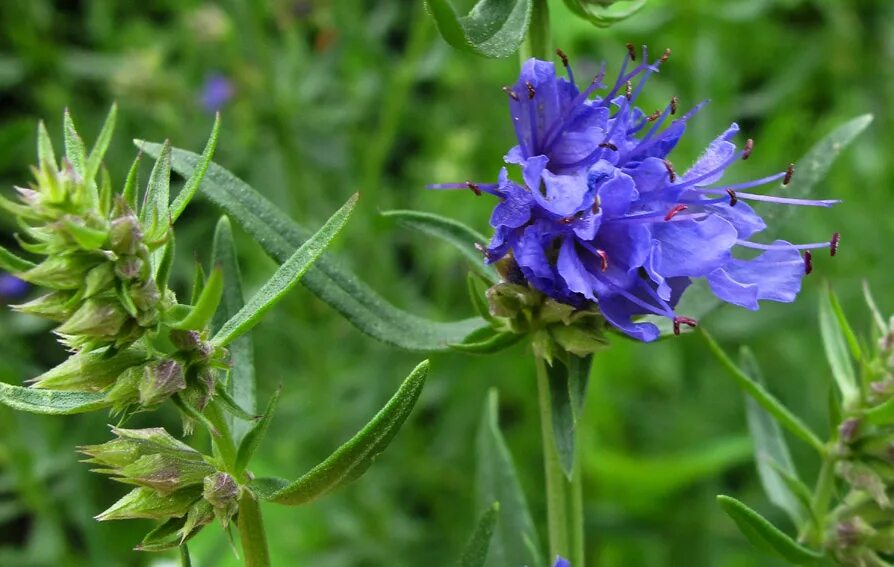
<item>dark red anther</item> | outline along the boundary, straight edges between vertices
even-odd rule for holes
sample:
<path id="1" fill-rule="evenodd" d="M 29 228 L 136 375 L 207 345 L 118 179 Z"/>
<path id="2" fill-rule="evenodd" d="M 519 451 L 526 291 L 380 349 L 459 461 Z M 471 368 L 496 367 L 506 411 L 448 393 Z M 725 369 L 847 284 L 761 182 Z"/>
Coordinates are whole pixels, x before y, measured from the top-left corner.
<path id="1" fill-rule="evenodd" d="M 475 241 L 474 246 L 478 251 L 482 253 L 485 258 L 488 259 L 490 258 L 490 253 L 486 247 L 480 243 Z"/>
<path id="2" fill-rule="evenodd" d="M 618 149 L 616 145 L 612 143 L 608 142 L 603 142 L 598 145 L 598 147 L 603 148 L 607 148 L 613 151 L 618 151 Z"/>
<path id="3" fill-rule="evenodd" d="M 647 122 L 653 122 L 658 119 L 661 115 L 661 111 L 656 109 L 653 113 L 646 118 Z"/>
<path id="4" fill-rule="evenodd" d="M 530 82 L 526 81 L 525 84 L 526 87 L 528 92 L 528 97 L 529 99 L 533 99 L 535 95 L 536 92 L 534 87 Z"/>
<path id="5" fill-rule="evenodd" d="M 679 213 L 688 209 L 688 207 L 684 204 L 677 204 L 671 208 L 665 216 L 663 221 L 669 221 L 675 216 Z"/>
<path id="6" fill-rule="evenodd" d="M 556 52 L 557 56 L 559 57 L 565 67 L 569 67 L 569 61 L 568 57 L 562 49 L 558 48 L 557 47 Z"/>
<path id="7" fill-rule="evenodd" d="M 804 266 L 805 274 L 810 274 L 813 270 L 812 258 L 812 254 L 810 250 L 805 250 L 804 255 Z"/>
<path id="8" fill-rule="evenodd" d="M 833 258 L 837 253 L 840 241 L 840 232 L 835 232 L 832 237 L 830 244 L 830 254 Z"/>
<path id="9" fill-rule="evenodd" d="M 608 257 L 607 253 L 603 250 L 597 248 L 596 253 L 600 259 L 600 265 L 601 271 L 605 272 L 608 268 Z"/>
<path id="10" fill-rule="evenodd" d="M 628 101 L 631 100 L 632 96 L 632 82 L 628 80 L 626 83 L 625 90 L 625 96 Z"/>
<path id="11" fill-rule="evenodd" d="M 673 96 L 670 105 L 671 109 L 670 113 L 671 115 L 675 115 L 677 111 L 678 107 L 678 98 L 675 96 Z"/>
<path id="12" fill-rule="evenodd" d="M 482 192 L 477 184 L 470 181 L 466 181 L 466 186 L 477 196 L 481 196 Z"/>
<path id="13" fill-rule="evenodd" d="M 749 139 L 746 140 L 743 151 L 742 159 L 747 160 L 750 156 L 753 149 L 753 139 Z"/>
<path id="14" fill-rule="evenodd" d="M 673 320 L 673 331 L 676 336 L 680 336 L 680 325 L 682 324 L 694 329 L 697 325 L 697 321 L 691 318 L 682 316 L 675 316 Z"/>
<path id="15" fill-rule="evenodd" d="M 669 160 L 665 159 L 664 158 L 663 162 L 665 166 L 668 173 L 669 179 L 671 183 L 674 183 L 676 179 L 676 174 L 672 164 Z"/>
<path id="16" fill-rule="evenodd" d="M 671 54 L 671 49 L 667 48 L 663 54 L 660 59 L 660 63 L 662 63 L 666 62 L 669 58 Z"/>
<path id="17" fill-rule="evenodd" d="M 786 170 L 785 176 L 783 180 L 783 185 L 788 185 L 791 181 L 792 177 L 794 173 L 794 164 L 790 163 Z"/>
<path id="18" fill-rule="evenodd" d="M 514 100 L 519 102 L 519 97 L 517 93 L 516 93 L 508 86 L 504 86 L 503 85 L 502 90 Z"/>
<path id="19" fill-rule="evenodd" d="M 630 57 L 631 61 L 635 61 L 636 59 L 636 51 L 634 46 L 633 43 L 628 42 L 627 44 L 626 42 L 626 47 L 628 51 L 628 56 Z"/>
<path id="20" fill-rule="evenodd" d="M 736 205 L 738 201 L 737 195 L 733 189 L 727 187 L 726 192 L 730 198 L 730 199 L 729 203 L 731 207 Z"/>

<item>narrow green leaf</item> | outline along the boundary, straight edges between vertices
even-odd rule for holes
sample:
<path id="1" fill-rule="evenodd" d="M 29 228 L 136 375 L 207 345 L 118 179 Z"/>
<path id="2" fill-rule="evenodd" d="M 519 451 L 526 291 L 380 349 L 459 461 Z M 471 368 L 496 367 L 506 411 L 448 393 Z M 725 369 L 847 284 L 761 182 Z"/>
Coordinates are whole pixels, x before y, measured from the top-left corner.
<path id="1" fill-rule="evenodd" d="M 434 18 L 437 26 L 445 40 L 456 48 L 473 52 L 485 57 L 508 57 L 517 51 L 525 38 L 531 18 L 532 4 L 531 0 L 479 0 L 466 16 L 458 16 L 448 0 L 426 0 L 426 5 Z"/>
<path id="2" fill-rule="evenodd" d="M 204 286 L 196 304 L 192 306 L 191 310 L 187 316 L 180 320 L 169 324 L 172 328 L 182 330 L 199 330 L 203 329 L 210 323 L 215 312 L 221 300 L 223 289 L 223 277 L 221 268 L 215 268 L 208 279 Z"/>
<path id="3" fill-rule="evenodd" d="M 218 138 L 221 121 L 219 111 L 215 117 L 215 121 L 209 139 L 203 152 L 197 167 L 191 176 L 187 180 L 182 189 L 178 194 L 171 205 L 169 211 L 169 215 L 172 223 L 177 220 L 197 192 L 215 152 Z"/>
<path id="4" fill-rule="evenodd" d="M 56 160 L 52 142 L 43 121 L 38 122 L 38 132 L 37 136 L 38 144 L 38 161 L 41 168 L 50 168 L 54 169 L 58 167 Z"/>
<path id="5" fill-rule="evenodd" d="M 190 302 L 190 304 L 195 305 L 198 301 L 205 287 L 206 279 L 207 279 L 201 263 L 196 260 L 194 268 L 194 276 Z"/>
<path id="6" fill-rule="evenodd" d="M 824 349 L 836 383 L 842 396 L 844 408 L 855 408 L 860 398 L 860 392 L 855 373 L 849 357 L 846 342 L 843 331 L 835 315 L 835 310 L 833 304 L 833 293 L 827 285 L 824 295 L 820 298 L 819 313 L 819 323 Z"/>
<path id="7" fill-rule="evenodd" d="M 865 301 L 872 315 L 875 324 L 882 335 L 888 332 L 888 327 L 883 316 L 877 306 L 870 289 L 868 281 L 863 280 L 862 284 L 862 288 Z"/>
<path id="8" fill-rule="evenodd" d="M 864 412 L 863 417 L 869 424 L 876 425 L 888 425 L 894 418 L 894 398 L 890 398 L 884 402 L 869 409 Z"/>
<path id="9" fill-rule="evenodd" d="M 729 496 L 719 495 L 717 501 L 723 509 L 733 520 L 739 529 L 753 545 L 763 550 L 777 555 L 794 564 L 802 564 L 815 561 L 823 557 L 823 553 L 818 552 L 801 545 L 780 530 L 759 514 L 741 502 Z"/>
<path id="10" fill-rule="evenodd" d="M 495 537 L 492 539 L 486 565 L 496 567 L 523 565 L 534 567 L 542 565 L 539 539 L 511 456 L 498 425 L 498 393 L 492 388 L 487 397 L 476 441 L 477 467 L 476 474 L 476 499 L 479 509 L 486 509 L 495 501 L 501 503 Z"/>
<path id="11" fill-rule="evenodd" d="M 162 293 L 168 288 L 168 280 L 174 259 L 175 251 L 175 239 L 173 231 L 169 231 L 169 237 L 162 250 L 161 256 L 158 260 L 157 266 L 155 272 L 155 280 L 157 285 Z"/>
<path id="12" fill-rule="evenodd" d="M 74 171 L 84 178 L 86 158 L 86 151 L 84 143 L 75 128 L 70 112 L 66 109 L 64 113 L 64 141 L 66 156 Z"/>
<path id="13" fill-rule="evenodd" d="M 281 388 L 277 388 L 266 409 L 262 418 L 256 422 L 250 430 L 245 435 L 238 447 L 237 455 L 234 467 L 238 474 L 245 470 L 258 447 L 266 435 L 271 420 L 276 408 L 281 390 Z"/>
<path id="14" fill-rule="evenodd" d="M 244 306 L 242 283 L 237 254 L 229 219 L 223 215 L 215 228 L 212 250 L 212 265 L 220 266 L 224 275 L 224 286 L 222 300 L 212 322 L 212 331 L 217 332 L 227 320 L 236 315 Z M 250 414 L 257 414 L 256 396 L 256 384 L 254 366 L 254 354 L 251 333 L 245 333 L 228 345 L 232 362 L 225 388 L 236 404 Z M 234 442 L 237 446 L 252 425 L 227 414 L 227 419 Z"/>
<path id="15" fill-rule="evenodd" d="M 356 435 L 321 463 L 292 484 L 286 484 L 280 480 L 259 479 L 251 485 L 263 499 L 286 505 L 299 505 L 315 499 L 361 476 L 393 439 L 413 408 L 420 394 L 429 370 L 430 363 L 426 360 L 419 364 L 407 378 L 395 394 L 377 415 Z"/>
<path id="16" fill-rule="evenodd" d="M 565 4 L 572 12 L 585 19 L 595 26 L 605 28 L 622 21 L 630 17 L 640 10 L 646 4 L 646 0 L 622 0 L 613 4 L 604 6 L 596 2 L 580 0 L 565 0 Z"/>
<path id="17" fill-rule="evenodd" d="M 222 382 L 218 382 L 216 390 L 216 400 L 219 401 L 222 408 L 234 415 L 232 416 L 239 419 L 235 422 L 244 421 L 254 423 L 260 416 L 245 411 L 232 397 L 226 390 L 225 386 Z"/>
<path id="18" fill-rule="evenodd" d="M 130 169 L 129 170 L 122 193 L 122 198 L 132 211 L 137 211 L 137 205 L 138 182 L 139 172 L 139 166 L 142 153 L 140 151 L 134 160 Z"/>
<path id="19" fill-rule="evenodd" d="M 89 181 L 93 179 L 99 170 L 104 156 L 110 144 L 112 136 L 114 132 L 117 113 L 117 104 L 113 103 L 103 125 L 94 145 L 89 154 L 86 160 L 85 179 Z"/>
<path id="20" fill-rule="evenodd" d="M 168 215 L 170 196 L 170 182 L 171 162 L 172 158 L 170 141 L 166 140 L 161 149 L 156 162 L 151 172 L 144 197 L 143 205 L 140 211 L 140 220 L 145 228 L 168 223 Z"/>
<path id="21" fill-rule="evenodd" d="M 861 345 L 842 308 L 837 296 L 828 284 L 827 287 L 831 306 L 839 327 L 844 337 L 851 356 L 858 362 L 864 359 Z"/>
<path id="22" fill-rule="evenodd" d="M 492 284 L 497 282 L 500 278 L 493 266 L 485 264 L 482 252 L 475 245 L 485 245 L 488 239 L 473 229 L 455 220 L 430 213 L 408 210 L 393 210 L 382 212 L 382 216 L 395 219 L 405 226 L 442 240 L 453 246 L 457 250 L 468 260 L 472 269 Z"/>
<path id="23" fill-rule="evenodd" d="M 754 442 L 755 459 L 759 476 L 766 495 L 772 503 L 786 512 L 796 527 L 800 528 L 810 518 L 809 508 L 804 507 L 799 497 L 791 491 L 787 476 L 797 480 L 798 476 L 787 445 L 779 426 L 770 414 L 765 411 L 751 398 L 746 396 L 746 414 L 750 433 Z M 750 350 L 743 348 L 740 352 L 740 369 L 757 384 L 763 384 L 763 380 L 756 360 Z"/>
<path id="24" fill-rule="evenodd" d="M 481 278 L 472 272 L 469 272 L 467 276 L 468 293 L 473 306 L 480 317 L 491 323 L 495 323 L 495 319 L 489 310 L 489 305 L 486 298 L 486 289 L 482 288 L 484 284 L 481 280 Z"/>
<path id="25" fill-rule="evenodd" d="M 575 454 L 576 429 L 570 395 L 569 371 L 565 364 L 557 358 L 550 364 L 546 364 L 549 381 L 550 399 L 553 433 L 560 464 L 565 477 L 570 481 L 572 476 Z"/>
<path id="26" fill-rule="evenodd" d="M 34 268 L 35 264 L 14 254 L 0 245 L 0 269 L 16 274 L 25 272 Z"/>
<path id="27" fill-rule="evenodd" d="M 476 318 L 444 323 L 421 318 L 400 309 L 387 301 L 353 274 L 340 266 L 332 259 L 323 255 L 308 271 L 302 279 L 302 284 L 341 314 L 361 331 L 385 343 L 413 351 L 447 351 L 449 344 L 462 342 L 469 333 L 485 324 L 481 318 Z M 200 187 L 201 192 L 222 208 L 252 236 L 272 258 L 279 262 L 286 261 L 311 233 L 294 222 L 268 200 L 224 168 L 212 162 Z M 173 169 L 185 177 L 192 176 L 201 160 L 197 154 L 176 148 L 173 152 Z M 160 155 L 162 145 L 136 141 L 143 151 L 154 157 Z"/>
<path id="28" fill-rule="evenodd" d="M 826 448 L 820 439 L 796 416 L 792 413 L 760 384 L 754 381 L 733 362 L 716 342 L 702 327 L 701 334 L 705 339 L 711 351 L 726 369 L 739 387 L 775 419 L 779 424 L 787 429 L 794 435 L 812 446 L 822 455 L 826 453 Z"/>
<path id="29" fill-rule="evenodd" d="M 850 144 L 872 121 L 872 115 L 866 114 L 852 119 L 839 126 L 816 144 L 796 162 L 796 172 L 791 181 L 785 188 L 785 198 L 810 198 L 819 182 L 823 180 L 837 158 Z M 712 293 L 706 281 L 698 279 L 683 295 L 675 311 L 700 320 L 723 303 Z M 754 208 L 766 222 L 767 228 L 760 233 L 768 241 L 774 241 L 780 234 L 783 228 L 790 225 L 788 220 L 798 207 L 789 207 L 766 203 L 756 203 Z M 663 337 L 671 336 L 672 323 L 667 317 L 647 316 L 642 319 L 657 324 Z"/>
<path id="30" fill-rule="evenodd" d="M 487 558 L 491 540 L 492 539 L 497 520 L 500 507 L 498 502 L 494 502 L 491 506 L 486 509 L 481 515 L 477 523 L 475 528 L 466 545 L 459 562 L 460 567 L 483 567 Z"/>
<path id="31" fill-rule="evenodd" d="M 512 346 L 517 343 L 527 335 L 508 331 L 503 331 L 492 335 L 484 340 L 460 343 L 450 345 L 451 349 L 469 354 L 492 354 L 503 350 Z"/>
<path id="32" fill-rule="evenodd" d="M 317 233 L 300 246 L 298 250 L 278 268 L 274 274 L 248 302 L 239 312 L 226 322 L 213 338 L 214 342 L 222 346 L 226 345 L 255 326 L 263 316 L 268 311 L 291 289 L 297 284 L 299 280 L 313 263 L 322 253 L 344 226 L 358 200 L 359 194 L 354 194 L 321 228 Z"/>
<path id="33" fill-rule="evenodd" d="M 0 403 L 17 410 L 40 414 L 55 415 L 67 415 L 87 412 L 108 407 L 109 403 L 105 401 L 103 393 L 78 392 L 38 389 L 22 387 L 4 383 L 0 383 Z"/>

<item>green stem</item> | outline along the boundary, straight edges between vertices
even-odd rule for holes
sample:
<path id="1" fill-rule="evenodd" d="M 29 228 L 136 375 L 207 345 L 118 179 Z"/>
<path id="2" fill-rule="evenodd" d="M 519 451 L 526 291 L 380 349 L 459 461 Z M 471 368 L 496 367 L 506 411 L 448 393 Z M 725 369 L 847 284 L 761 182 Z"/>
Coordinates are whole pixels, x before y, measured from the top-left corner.
<path id="1" fill-rule="evenodd" d="M 811 503 L 811 507 L 816 517 L 822 521 L 827 515 L 834 489 L 835 475 L 834 471 L 836 458 L 832 456 L 833 450 L 828 450 L 822 464 L 818 477 L 816 486 Z M 822 547 L 824 536 L 824 525 L 818 525 L 808 531 L 808 541 L 816 547 Z"/>
<path id="2" fill-rule="evenodd" d="M 220 455 L 226 470 L 229 474 L 234 474 L 237 452 L 237 448 L 234 442 L 228 423 L 220 406 L 216 401 L 212 401 L 206 408 L 204 413 L 211 424 L 216 428 L 218 435 L 211 434 L 211 438 L 213 443 Z M 237 478 L 237 482 L 242 482 L 243 478 Z"/>
<path id="3" fill-rule="evenodd" d="M 529 58 L 534 57 L 540 59 L 548 59 L 550 55 L 551 33 L 550 35 L 549 13 L 547 0 L 533 0 L 531 19 L 527 36 L 520 53 L 523 61 Z"/>
<path id="4" fill-rule="evenodd" d="M 579 460 L 575 454 L 575 462 L 570 482 L 564 475 L 556 445 L 554 432 L 549 379 L 545 361 L 539 357 L 535 357 L 537 372 L 538 392 L 545 474 L 550 557 L 550 561 L 559 555 L 570 560 L 573 565 L 584 565 L 584 546 L 582 492 Z"/>
<path id="5" fill-rule="evenodd" d="M 245 490 L 239 504 L 238 526 L 244 558 L 245 567 L 269 567 L 270 561 L 263 522 L 258 502 L 249 490 Z"/>

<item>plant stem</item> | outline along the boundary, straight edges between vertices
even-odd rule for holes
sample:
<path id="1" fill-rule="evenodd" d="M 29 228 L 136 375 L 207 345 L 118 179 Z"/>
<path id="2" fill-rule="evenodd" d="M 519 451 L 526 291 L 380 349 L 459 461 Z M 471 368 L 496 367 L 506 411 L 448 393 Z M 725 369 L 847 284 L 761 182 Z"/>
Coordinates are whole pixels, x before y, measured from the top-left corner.
<path id="1" fill-rule="evenodd" d="M 217 449 L 219 453 L 227 472 L 231 474 L 235 473 L 234 469 L 236 460 L 237 448 L 234 443 L 230 429 L 219 404 L 212 400 L 205 410 L 205 415 L 218 431 L 219 436 L 211 435 L 212 442 Z M 237 478 L 238 483 L 244 479 Z"/>
<path id="2" fill-rule="evenodd" d="M 836 459 L 832 456 L 833 452 L 830 448 L 827 452 L 822 464 L 818 477 L 816 486 L 811 503 L 811 507 L 816 517 L 821 519 L 826 517 L 834 488 L 835 476 L 834 472 Z M 824 534 L 823 535 L 824 526 L 820 525 L 810 529 L 807 533 L 808 541 L 815 546 L 822 547 Z"/>
<path id="3" fill-rule="evenodd" d="M 245 490 L 239 504 L 238 525 L 244 558 L 245 567 L 269 567 L 270 561 L 266 538 L 265 531 L 258 502 L 249 490 Z"/>
<path id="4" fill-rule="evenodd" d="M 584 565 L 584 546 L 582 492 L 579 460 L 576 454 L 571 481 L 566 478 L 561 466 L 555 440 L 549 379 L 545 361 L 539 357 L 535 357 L 537 371 L 538 393 L 545 475 L 550 556 L 551 560 L 560 555 L 570 560 L 573 566 Z"/>
<path id="5" fill-rule="evenodd" d="M 548 5 L 546 0 L 533 0 L 531 19 L 527 36 L 520 52 L 522 61 L 532 57 L 540 59 L 548 59 L 549 55 L 551 40 Z"/>

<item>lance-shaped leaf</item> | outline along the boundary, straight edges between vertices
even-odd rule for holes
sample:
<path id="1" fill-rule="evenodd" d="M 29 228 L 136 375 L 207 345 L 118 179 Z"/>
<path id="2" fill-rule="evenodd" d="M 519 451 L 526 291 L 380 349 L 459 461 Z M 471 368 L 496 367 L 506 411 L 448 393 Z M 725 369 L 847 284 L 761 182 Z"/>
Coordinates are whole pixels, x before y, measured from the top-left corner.
<path id="1" fill-rule="evenodd" d="M 292 256 L 281 265 L 273 275 L 249 301 L 230 319 L 225 323 L 212 339 L 217 345 L 225 346 L 255 326 L 263 316 L 268 311 L 291 289 L 297 284 L 299 280 L 322 253 L 344 226 L 358 200 L 358 194 L 354 194 L 323 226 L 319 231 L 298 248 Z"/>
<path id="2" fill-rule="evenodd" d="M 706 341 L 710 350 L 727 370 L 729 374 L 741 389 L 766 411 L 782 426 L 789 430 L 792 434 L 801 439 L 813 447 L 823 456 L 826 451 L 825 445 L 802 420 L 792 413 L 759 383 L 755 381 L 732 361 L 710 335 L 702 327 L 702 334 Z"/>
<path id="3" fill-rule="evenodd" d="M 460 252 L 470 263 L 470 267 L 492 284 L 499 281 L 499 276 L 493 267 L 484 263 L 483 254 L 475 245 L 481 246 L 485 245 L 488 239 L 473 229 L 455 220 L 430 213 L 407 210 L 392 210 L 381 213 L 384 217 L 397 219 L 403 225 L 447 242 Z"/>
<path id="4" fill-rule="evenodd" d="M 758 513 L 741 502 L 729 496 L 719 495 L 717 501 L 723 509 L 734 521 L 739 529 L 751 543 L 760 549 L 777 555 L 794 564 L 801 564 L 813 562 L 823 557 L 823 553 L 815 551 L 800 544 L 780 530 Z"/>
<path id="5" fill-rule="evenodd" d="M 785 188 L 785 198 L 810 198 L 819 182 L 823 180 L 838 156 L 874 120 L 871 114 L 865 114 L 852 119 L 838 127 L 818 142 L 803 156 L 795 163 L 796 171 L 790 183 Z M 706 281 L 698 280 L 684 293 L 676 310 L 696 319 L 701 319 L 716 308 L 722 303 L 711 291 Z M 766 222 L 767 228 L 760 233 L 769 243 L 779 237 L 782 228 L 789 225 L 787 221 L 798 207 L 789 207 L 774 205 L 770 203 L 757 203 L 754 208 Z M 647 316 L 642 319 L 657 324 L 663 338 L 672 336 L 672 321 L 665 317 Z"/>
<path id="6" fill-rule="evenodd" d="M 269 427 L 270 422 L 275 411 L 280 393 L 280 389 L 278 388 L 269 402 L 262 418 L 256 422 L 253 426 L 245 435 L 238 447 L 236 459 L 234 467 L 236 473 L 241 473 L 248 465 L 256 450 L 265 436 Z"/>
<path id="7" fill-rule="evenodd" d="M 604 5 L 597 1 L 589 0 L 565 0 L 566 6 L 573 12 L 598 27 L 608 27 L 632 16 L 646 4 L 646 0 L 620 0 L 613 2 L 605 2 Z"/>
<path id="8" fill-rule="evenodd" d="M 177 220 L 197 192 L 210 163 L 216 148 L 220 126 L 220 113 L 217 113 L 210 137 L 202 154 L 201 159 L 192 175 L 188 178 L 183 187 L 174 200 L 169 209 L 170 218 L 172 223 Z"/>
<path id="9" fill-rule="evenodd" d="M 113 103 L 94 145 L 86 159 L 86 164 L 85 179 L 89 181 L 93 180 L 100 168 L 104 156 L 109 146 L 114 131 L 117 114 L 117 105 Z"/>
<path id="10" fill-rule="evenodd" d="M 83 177 L 85 172 L 86 156 L 86 149 L 83 141 L 76 130 L 72 117 L 67 107 L 64 112 L 63 127 L 64 125 L 64 142 L 66 158 L 76 173 Z"/>
<path id="11" fill-rule="evenodd" d="M 450 345 L 451 349 L 469 354 L 493 354 L 510 347 L 517 343 L 526 336 L 525 334 L 510 332 L 512 331 L 503 331 L 499 332 L 491 332 L 483 337 L 479 337 L 477 333 L 467 338 L 466 342 Z M 489 328 L 484 330 L 491 331 Z"/>
<path id="12" fill-rule="evenodd" d="M 420 394 L 429 370 L 428 360 L 419 364 L 407 378 L 395 394 L 377 415 L 356 435 L 325 460 L 296 481 L 290 484 L 282 479 L 257 479 L 249 485 L 262 499 L 286 505 L 299 505 L 313 500 L 361 476 L 372 464 L 376 458 L 390 443 L 412 410 Z"/>
<path id="13" fill-rule="evenodd" d="M 798 475 L 781 429 L 771 415 L 764 410 L 750 397 L 746 397 L 746 414 L 750 433 L 754 441 L 755 458 L 759 476 L 765 492 L 770 501 L 787 513 L 795 526 L 800 529 L 810 517 L 809 508 L 805 508 L 801 498 L 792 489 L 792 481 L 797 481 Z M 743 348 L 740 353 L 740 363 L 742 370 L 758 384 L 763 382 L 757 362 L 749 349 Z"/>
<path id="14" fill-rule="evenodd" d="M 561 466 L 566 477 L 570 480 L 575 457 L 576 427 L 582 413 L 592 362 L 592 355 L 581 357 L 565 352 L 564 356 L 554 359 L 553 364 L 547 366 L 549 378 L 551 411 L 554 436 Z"/>
<path id="15" fill-rule="evenodd" d="M 20 273 L 25 272 L 34 268 L 35 264 L 14 254 L 0 245 L 0 269 L 13 273 Z"/>
<path id="16" fill-rule="evenodd" d="M 88 412 L 107 407 L 111 404 L 106 401 L 104 394 L 96 393 L 50 390 L 26 388 L 0 382 L 0 403 L 17 410 L 40 414 L 55 415 L 67 415 Z"/>
<path id="17" fill-rule="evenodd" d="M 498 502 L 494 502 L 491 506 L 486 509 L 481 515 L 473 532 L 468 541 L 460 559 L 459 563 L 461 567 L 483 567 L 487 558 L 490 544 L 497 521 L 500 506 Z"/>
<path id="18" fill-rule="evenodd" d="M 244 306 L 241 276 L 231 226 L 228 218 L 224 216 L 220 219 L 215 230 L 212 251 L 212 264 L 221 267 L 224 277 L 224 286 L 222 300 L 212 322 L 212 328 L 216 333 L 228 319 L 236 315 Z M 254 368 L 254 354 L 251 333 L 245 333 L 228 345 L 232 362 L 225 387 L 227 392 L 237 405 L 250 414 L 255 414 L 257 410 L 256 393 L 256 382 Z M 252 425 L 228 413 L 226 416 L 234 442 L 237 446 Z"/>
<path id="19" fill-rule="evenodd" d="M 426 0 L 426 5 L 444 39 L 455 48 L 472 52 L 485 57 L 508 57 L 517 51 L 525 38 L 531 18 L 532 6 L 531 0 L 479 0 L 465 16 L 459 16 L 448 0 Z"/>
<path id="20" fill-rule="evenodd" d="M 835 312 L 835 301 L 831 289 L 827 286 L 824 295 L 820 298 L 819 313 L 819 320 L 820 330 L 826 356 L 832 371 L 833 377 L 843 398 L 843 408 L 848 409 L 855 408 L 859 401 L 861 395 L 854 369 L 849 356 L 845 333 Z"/>
<path id="21" fill-rule="evenodd" d="M 165 141 L 160 151 L 155 165 L 151 171 L 142 207 L 140 211 L 140 219 L 144 229 L 154 229 L 158 226 L 167 224 L 169 220 L 168 215 L 170 196 L 171 146 L 169 141 Z"/>
<path id="22" fill-rule="evenodd" d="M 188 314 L 180 320 L 169 324 L 172 328 L 182 330 L 197 330 L 204 329 L 210 322 L 221 300 L 223 289 L 223 276 L 221 268 L 215 268 L 202 288 L 196 303 L 191 308 Z"/>
<path id="23" fill-rule="evenodd" d="M 498 425 L 498 395 L 496 390 L 491 390 L 487 397 L 476 442 L 477 463 L 476 478 L 476 500 L 480 509 L 486 509 L 495 501 L 500 503 L 499 517 L 496 532 L 491 543 L 486 565 L 491 566 L 525 565 L 536 567 L 542 564 L 539 541 L 525 497 L 513 461 Z"/>
<path id="24" fill-rule="evenodd" d="M 478 317 L 459 321 L 443 323 L 421 318 L 400 309 L 388 302 L 353 274 L 324 254 L 308 271 L 302 279 L 302 284 L 335 309 L 360 330 L 377 339 L 400 348 L 416 351 L 442 351 L 448 349 L 448 344 L 461 342 L 469 333 L 486 323 Z M 199 191 L 218 205 L 262 246 L 266 253 L 279 262 L 284 262 L 310 236 L 310 232 L 298 225 L 263 196 L 224 168 L 211 163 Z M 176 148 L 173 152 L 173 169 L 187 178 L 195 172 L 202 158 L 197 154 Z M 153 157 L 159 157 L 162 145 L 137 141 L 142 150 Z"/>

